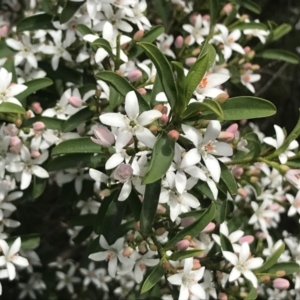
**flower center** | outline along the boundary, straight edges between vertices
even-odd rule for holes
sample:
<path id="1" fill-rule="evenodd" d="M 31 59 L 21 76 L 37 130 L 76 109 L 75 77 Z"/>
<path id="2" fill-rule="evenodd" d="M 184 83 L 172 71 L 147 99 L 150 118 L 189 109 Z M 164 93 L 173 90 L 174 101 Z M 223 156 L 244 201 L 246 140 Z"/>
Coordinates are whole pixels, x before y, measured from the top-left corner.
<path id="1" fill-rule="evenodd" d="M 199 85 L 197 86 L 202 89 L 206 87 L 208 83 L 208 81 L 207 77 L 204 77 L 201 81 Z"/>

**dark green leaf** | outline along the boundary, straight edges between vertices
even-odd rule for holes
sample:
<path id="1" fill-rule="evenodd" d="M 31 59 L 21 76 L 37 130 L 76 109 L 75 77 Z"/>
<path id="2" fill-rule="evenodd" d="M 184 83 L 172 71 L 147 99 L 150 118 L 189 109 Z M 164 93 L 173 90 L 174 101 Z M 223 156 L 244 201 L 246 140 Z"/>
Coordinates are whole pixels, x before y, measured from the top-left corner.
<path id="1" fill-rule="evenodd" d="M 176 73 L 176 78 L 178 90 L 178 97 L 179 95 L 178 101 L 176 104 L 176 109 L 180 114 L 181 115 L 183 111 L 184 111 L 186 107 L 185 94 L 185 86 L 186 84 L 184 71 L 183 66 L 180 62 L 174 61 L 172 61 L 172 64 Z"/>
<path id="2" fill-rule="evenodd" d="M 9 48 L 5 42 L 6 41 L 0 41 L 0 59 L 3 58 L 9 57 L 11 56 L 15 56 L 13 55 L 17 52 L 14 51 L 10 48 Z"/>
<path id="3" fill-rule="evenodd" d="M 142 286 L 141 293 L 142 294 L 146 292 L 152 288 L 161 278 L 165 273 L 165 271 L 160 262 L 156 267 L 154 267 L 149 275 L 145 280 Z"/>
<path id="4" fill-rule="evenodd" d="M 100 38 L 96 39 L 92 44 L 91 42 L 91 46 L 94 46 L 98 48 L 102 48 L 108 52 L 110 56 L 113 56 L 112 50 L 110 44 L 106 40 L 102 38 Z"/>
<path id="5" fill-rule="evenodd" d="M 133 212 L 134 217 L 136 222 L 139 221 L 140 221 L 140 217 L 142 208 L 142 204 L 140 199 L 137 193 L 133 188 L 128 198 L 128 202 L 132 212 Z"/>
<path id="6" fill-rule="evenodd" d="M 46 14 L 42 13 L 44 14 L 37 14 L 26 18 L 21 20 L 18 24 L 17 27 L 17 32 L 30 31 L 35 31 L 39 29 L 49 30 L 50 29 L 55 29 L 55 28 L 52 23 L 53 20 L 54 22 L 53 16 Z"/>
<path id="7" fill-rule="evenodd" d="M 219 15 L 219 0 L 209 0 L 210 16 L 210 20 L 211 28 L 213 28 L 217 21 L 217 19 Z"/>
<path id="8" fill-rule="evenodd" d="M 256 57 L 261 57 L 267 59 L 284 61 L 290 63 L 295 64 L 299 64 L 299 56 L 289 51 L 278 49 L 266 49 L 256 54 Z"/>
<path id="9" fill-rule="evenodd" d="M 271 33 L 267 39 L 268 42 L 272 42 L 277 40 L 279 39 L 288 33 L 292 30 L 292 26 L 290 24 L 286 24 L 284 23 L 274 29 Z"/>
<path id="10" fill-rule="evenodd" d="M 63 24 L 67 22 L 74 16 L 77 11 L 84 3 L 85 2 L 79 2 L 67 1 L 67 2 L 62 11 L 60 15 L 60 23 Z"/>
<path id="11" fill-rule="evenodd" d="M 108 209 L 113 200 L 115 196 L 115 193 L 113 193 L 107 197 L 105 197 L 103 201 L 102 200 L 101 205 L 98 211 L 94 225 L 94 230 L 96 234 L 100 235 L 102 231 L 103 226 L 103 222 Z"/>
<path id="12" fill-rule="evenodd" d="M 33 185 L 32 194 L 33 199 L 35 199 L 42 195 L 46 187 L 47 181 L 47 179 L 40 178 L 35 176 L 33 181 Z"/>
<path id="13" fill-rule="evenodd" d="M 223 251 L 229 251 L 233 253 L 234 253 L 234 250 L 232 244 L 228 238 L 221 233 L 220 234 L 220 238 L 221 246 Z"/>
<path id="14" fill-rule="evenodd" d="M 166 132 L 162 132 L 158 138 L 154 146 L 152 155 L 149 167 L 143 179 L 143 184 L 153 183 L 162 178 L 169 168 L 174 158 L 174 154 L 175 142 L 170 140 Z"/>
<path id="15" fill-rule="evenodd" d="M 173 253 L 169 258 L 169 260 L 176 261 L 184 259 L 191 257 L 195 257 L 199 255 L 204 252 L 204 250 L 194 249 L 190 250 L 187 250 L 183 251 L 173 252 Z"/>
<path id="16" fill-rule="evenodd" d="M 92 214 L 88 214 L 84 215 L 81 215 L 73 217 L 69 220 L 70 224 L 73 226 L 93 226 L 96 220 L 96 215 Z"/>
<path id="17" fill-rule="evenodd" d="M 248 296 L 243 299 L 245 300 L 253 300 L 257 299 L 258 293 L 257 295 L 257 290 L 255 288 L 251 288 L 250 293 L 247 295 Z"/>
<path id="18" fill-rule="evenodd" d="M 223 162 L 219 161 L 219 162 L 221 169 L 221 179 L 225 184 L 227 188 L 229 193 L 232 195 L 236 195 L 237 193 L 237 184 L 235 179 L 231 172 L 228 168 Z"/>
<path id="19" fill-rule="evenodd" d="M 8 58 L 5 62 L 3 66 L 3 68 L 4 68 L 10 73 L 12 73 L 12 82 L 17 83 L 17 77 L 14 63 L 14 59 L 12 58 Z"/>
<path id="20" fill-rule="evenodd" d="M 238 4 L 253 12 L 257 14 L 260 14 L 261 13 L 261 9 L 259 5 L 254 2 L 250 0 L 236 0 L 237 4 Z"/>
<path id="21" fill-rule="evenodd" d="M 271 274 L 276 274 L 277 272 L 284 271 L 286 276 L 300 271 L 300 265 L 294 262 L 281 262 L 275 264 L 270 268 L 266 271 L 264 272 Z"/>
<path id="22" fill-rule="evenodd" d="M 266 25 L 262 23 L 255 22 L 251 22 L 247 23 L 243 22 L 233 26 L 231 29 L 234 30 L 238 29 L 239 30 L 254 29 L 263 30 L 267 31 L 268 29 Z"/>
<path id="23" fill-rule="evenodd" d="M 40 237 L 39 234 L 35 233 L 31 233 L 33 234 L 29 234 L 18 236 L 12 236 L 6 239 L 6 241 L 8 244 L 12 244 L 19 236 L 21 239 L 21 249 L 24 250 L 30 250 L 35 248 L 39 245 L 40 241 Z"/>
<path id="24" fill-rule="evenodd" d="M 78 24 L 76 28 L 83 36 L 89 34 L 95 34 L 89 27 L 83 24 Z"/>
<path id="25" fill-rule="evenodd" d="M 152 183 L 147 184 L 146 187 L 143 201 L 142 206 L 140 218 L 140 222 L 141 232 L 145 234 L 149 233 L 151 231 L 157 208 L 160 194 L 161 190 L 161 179 L 158 180 Z"/>
<path id="26" fill-rule="evenodd" d="M 68 120 L 64 121 L 62 128 L 62 131 L 65 132 L 69 132 L 76 128 L 83 123 L 85 123 L 91 121 L 95 113 L 88 108 L 90 107 L 87 107 L 80 110 L 69 118 Z"/>
<path id="27" fill-rule="evenodd" d="M 21 114 L 25 114 L 26 112 L 22 106 L 13 103 L 7 102 L 2 102 L 2 104 L 0 104 L 0 113 L 10 113 Z"/>

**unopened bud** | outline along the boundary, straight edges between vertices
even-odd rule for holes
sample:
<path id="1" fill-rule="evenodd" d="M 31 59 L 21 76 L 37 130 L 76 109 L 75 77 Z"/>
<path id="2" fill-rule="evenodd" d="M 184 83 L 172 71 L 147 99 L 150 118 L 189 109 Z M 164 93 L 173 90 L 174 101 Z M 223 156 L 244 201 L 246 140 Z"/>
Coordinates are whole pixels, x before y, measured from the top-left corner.
<path id="1" fill-rule="evenodd" d="M 242 175 L 244 171 L 242 167 L 235 167 L 232 169 L 232 173 L 235 178 L 239 179 L 241 175 Z"/>
<path id="2" fill-rule="evenodd" d="M 9 29 L 9 24 L 7 24 L 3 25 L 0 29 L 0 37 L 6 37 Z"/>
<path id="3" fill-rule="evenodd" d="M 176 37 L 175 41 L 174 45 L 175 43 L 175 48 L 179 49 L 182 48 L 184 41 L 183 37 L 180 35 Z"/>
<path id="4" fill-rule="evenodd" d="M 13 123 L 17 126 L 15 127 L 20 127 L 22 124 L 22 120 L 20 119 L 18 119 Z"/>
<path id="5" fill-rule="evenodd" d="M 158 248 L 157 247 L 155 244 L 150 244 L 149 247 L 149 249 L 153 251 L 157 251 Z"/>
<path id="6" fill-rule="evenodd" d="M 282 277 L 286 275 L 286 271 L 282 270 L 277 271 L 275 274 L 277 277 Z"/>
<path id="7" fill-rule="evenodd" d="M 162 112 L 164 106 L 162 104 L 159 104 L 155 105 L 153 109 L 157 110 L 161 112 Z"/>
<path id="8" fill-rule="evenodd" d="M 271 278 L 269 277 L 271 276 L 265 275 L 261 277 L 261 281 L 265 283 L 266 283 L 270 282 Z"/>
<path id="9" fill-rule="evenodd" d="M 255 56 L 255 52 L 256 51 L 252 50 L 248 52 L 247 55 L 248 58 L 251 59 Z"/>
<path id="10" fill-rule="evenodd" d="M 125 257 L 130 257 L 134 250 L 134 249 L 130 247 L 127 247 L 123 250 L 122 255 Z"/>
<path id="11" fill-rule="evenodd" d="M 109 147 L 113 145 L 115 142 L 115 136 L 105 127 L 99 126 L 95 128 L 94 128 L 93 132 L 96 138 L 91 137 L 91 140 L 95 143 L 105 147 Z"/>
<path id="12" fill-rule="evenodd" d="M 184 39 L 184 43 L 187 45 L 189 45 L 189 44 L 191 40 L 191 36 L 190 35 L 188 36 Z"/>
<path id="13" fill-rule="evenodd" d="M 25 119 L 28 119 L 34 116 L 32 112 L 33 111 L 28 110 L 28 112 L 27 110 L 24 116 Z"/>
<path id="14" fill-rule="evenodd" d="M 176 130 L 172 130 L 168 132 L 168 136 L 170 140 L 175 141 L 177 141 L 178 140 L 180 135 L 178 131 Z"/>
<path id="15" fill-rule="evenodd" d="M 252 65 L 251 69 L 254 71 L 260 70 L 260 66 L 257 64 L 253 64 L 255 65 Z"/>
<path id="16" fill-rule="evenodd" d="M 140 229 L 140 221 L 137 221 L 135 224 L 135 230 L 139 231 Z"/>
<path id="17" fill-rule="evenodd" d="M 250 235 L 245 235 L 247 236 L 244 236 L 239 239 L 239 243 L 241 244 L 246 243 L 251 244 L 254 240 L 254 236 Z"/>
<path id="18" fill-rule="evenodd" d="M 100 191 L 99 195 L 101 199 L 105 199 L 103 198 L 107 197 L 111 195 L 111 190 L 109 189 L 104 189 Z"/>
<path id="19" fill-rule="evenodd" d="M 162 114 L 162 115 L 159 119 L 160 124 L 165 125 L 168 123 L 169 119 L 168 115 L 166 114 Z"/>
<path id="20" fill-rule="evenodd" d="M 163 205 L 159 204 L 158 204 L 156 212 L 158 214 L 165 214 L 166 213 L 166 209 Z"/>
<path id="21" fill-rule="evenodd" d="M 193 265 L 192 270 L 199 270 L 201 267 L 201 265 L 198 259 L 193 259 Z"/>
<path id="22" fill-rule="evenodd" d="M 141 244 L 139 245 L 138 246 L 139 252 L 143 254 L 147 252 L 147 248 L 145 244 Z"/>
<path id="23" fill-rule="evenodd" d="M 232 10 L 232 4 L 230 3 L 228 3 L 223 7 L 222 12 L 224 12 L 225 14 L 229 14 Z"/>
<path id="24" fill-rule="evenodd" d="M 196 218 L 192 216 L 188 217 L 186 217 L 181 219 L 181 225 L 182 227 L 186 227 L 190 225 L 195 222 Z"/>
<path id="25" fill-rule="evenodd" d="M 218 298 L 218 300 L 228 300 L 228 296 L 224 293 L 219 293 Z"/>
<path id="26" fill-rule="evenodd" d="M 14 147 L 20 145 L 21 143 L 21 141 L 19 137 L 18 136 L 14 136 L 10 138 L 10 146 Z"/>
<path id="27" fill-rule="evenodd" d="M 33 158 L 37 158 L 40 157 L 41 153 L 37 150 L 31 150 L 31 155 Z"/>
<path id="28" fill-rule="evenodd" d="M 131 70 L 128 74 L 127 77 L 130 82 L 134 82 L 137 81 L 141 78 L 143 74 L 142 73 L 139 69 L 133 69 L 135 70 Z"/>
<path id="29" fill-rule="evenodd" d="M 288 280 L 283 278 L 276 278 L 273 282 L 273 287 L 281 290 L 285 290 L 289 288 L 290 284 Z"/>
<path id="30" fill-rule="evenodd" d="M 246 173 L 247 176 L 258 175 L 262 172 L 261 171 L 260 169 L 250 169 L 252 170 L 248 170 Z"/>
<path id="31" fill-rule="evenodd" d="M 41 103 L 36 102 L 33 102 L 31 106 L 34 113 L 39 114 L 41 114 L 43 110 L 40 104 Z"/>
<path id="32" fill-rule="evenodd" d="M 250 17 L 246 14 L 243 14 L 239 19 L 240 21 L 244 21 L 248 19 Z"/>
<path id="33" fill-rule="evenodd" d="M 136 236 L 135 240 L 137 243 L 141 243 L 143 241 L 143 237 L 141 235 L 137 235 L 139 236 Z"/>
<path id="34" fill-rule="evenodd" d="M 147 90 L 146 89 L 141 87 L 142 88 L 138 88 L 137 91 L 142 95 L 146 95 L 147 94 Z"/>
<path id="35" fill-rule="evenodd" d="M 201 231 L 201 232 L 205 233 L 210 232 L 214 230 L 216 226 L 215 223 L 211 222 Z"/>
<path id="36" fill-rule="evenodd" d="M 182 240 L 176 243 L 176 246 L 177 250 L 182 251 L 188 249 L 190 245 L 190 242 L 189 241 L 184 239 L 185 240 Z"/>
<path id="37" fill-rule="evenodd" d="M 163 235 L 166 231 L 166 229 L 162 227 L 157 229 L 156 230 L 155 232 L 157 236 L 159 236 Z"/>
<path id="38" fill-rule="evenodd" d="M 198 60 L 194 57 L 190 57 L 185 60 L 185 64 L 189 67 L 192 67 L 190 66 L 194 65 L 194 63 Z"/>
<path id="39" fill-rule="evenodd" d="M 197 13 L 192 13 L 189 18 L 189 22 L 194 25 L 196 22 L 198 15 Z"/>
<path id="40" fill-rule="evenodd" d="M 229 97 L 228 93 L 224 93 L 226 92 L 219 94 L 215 99 L 219 104 L 223 104 Z"/>
<path id="41" fill-rule="evenodd" d="M 71 96 L 68 101 L 69 103 L 70 104 L 74 107 L 76 108 L 80 108 L 81 107 L 83 102 L 81 98 L 75 96 Z"/>
<path id="42" fill-rule="evenodd" d="M 256 183 L 260 181 L 258 177 L 254 176 L 250 177 L 250 182 L 252 183 Z"/>
<path id="43" fill-rule="evenodd" d="M 243 188 L 239 188 L 237 192 L 238 192 L 238 196 L 239 194 L 242 198 L 246 198 L 248 196 L 248 192 Z"/>
<path id="44" fill-rule="evenodd" d="M 237 133 L 238 129 L 238 125 L 239 124 L 235 123 L 231 125 L 226 129 L 226 132 L 231 132 L 235 134 Z"/>
<path id="45" fill-rule="evenodd" d="M 142 39 L 144 35 L 144 31 L 143 30 L 139 30 L 134 34 L 133 39 L 134 40 L 138 42 L 142 40 L 140 39 Z"/>
<path id="46" fill-rule="evenodd" d="M 245 54 L 249 53 L 251 50 L 252 49 L 248 46 L 244 47 L 244 50 Z"/>
<path id="47" fill-rule="evenodd" d="M 169 262 L 164 262 L 162 265 L 162 267 L 166 270 L 170 270 L 171 268 L 171 266 Z"/>
<path id="48" fill-rule="evenodd" d="M 192 53 L 193 56 L 196 56 L 200 54 L 201 50 L 200 48 L 197 48 L 193 50 Z"/>
<path id="49" fill-rule="evenodd" d="M 127 233 L 126 239 L 129 241 L 133 241 L 134 239 L 134 234 L 130 233 L 128 235 Z"/>
<path id="50" fill-rule="evenodd" d="M 151 125 L 149 128 L 149 129 L 152 133 L 156 133 L 158 129 L 158 126 L 156 125 Z"/>
<path id="51" fill-rule="evenodd" d="M 206 14 L 202 16 L 202 20 L 205 21 L 210 21 L 210 15 Z"/>
<path id="52" fill-rule="evenodd" d="M 218 140 L 225 141 L 223 142 L 228 142 L 232 141 L 235 137 L 235 135 L 233 133 L 224 131 L 221 131 L 218 137 Z"/>
<path id="53" fill-rule="evenodd" d="M 39 121 L 38 121 L 34 123 L 33 124 L 32 126 L 34 131 L 39 131 L 37 132 L 45 130 L 46 126 L 43 122 Z"/>

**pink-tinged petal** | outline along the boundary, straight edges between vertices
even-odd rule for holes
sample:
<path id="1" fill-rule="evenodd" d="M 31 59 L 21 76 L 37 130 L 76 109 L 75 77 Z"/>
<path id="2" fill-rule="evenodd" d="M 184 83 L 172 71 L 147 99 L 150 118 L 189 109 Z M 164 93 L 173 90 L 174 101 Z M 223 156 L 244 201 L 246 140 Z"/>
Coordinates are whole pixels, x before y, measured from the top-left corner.
<path id="1" fill-rule="evenodd" d="M 214 181 L 209 178 L 207 178 L 207 183 L 213 195 L 215 200 L 217 199 L 218 193 L 218 189 Z"/>
<path id="2" fill-rule="evenodd" d="M 215 148 L 215 152 L 213 152 L 217 155 L 224 156 L 231 156 L 233 155 L 233 151 L 232 147 L 228 144 L 224 142 L 218 142 L 214 144 Z M 211 153 L 213 153 L 212 151 Z"/>
<path id="3" fill-rule="evenodd" d="M 4 255 L 7 255 L 9 251 L 9 247 L 6 241 L 1 239 L 0 240 L 0 246 L 1 250 Z M 1 266 L 5 264 L 5 257 L 2 256 L 1 258 L 0 265 Z M 4 259 L 4 263 L 1 262 L 3 262 L 2 260 Z"/>
<path id="4" fill-rule="evenodd" d="M 8 273 L 9 280 L 11 280 L 15 279 L 16 275 L 16 271 L 15 267 L 12 263 L 8 262 L 6 265 L 6 266 Z"/>
<path id="5" fill-rule="evenodd" d="M 206 144 L 210 141 L 214 141 L 219 135 L 221 130 L 221 125 L 219 121 L 211 120 L 213 121 L 210 121 L 205 133 L 204 136 L 202 143 L 205 144 Z"/>
<path id="6" fill-rule="evenodd" d="M 204 289 L 201 285 L 196 283 L 197 284 L 193 284 L 190 288 L 190 291 L 195 295 L 197 295 L 197 298 L 200 299 L 206 299 L 206 293 Z"/>
<path id="7" fill-rule="evenodd" d="M 9 92 L 9 96 L 13 96 L 17 95 L 21 93 L 28 88 L 27 87 L 27 86 L 20 84 L 14 84 L 12 85 L 8 88 Z"/>
<path id="8" fill-rule="evenodd" d="M 277 146 L 280 147 L 283 143 L 285 138 L 282 128 L 281 129 L 278 125 L 274 125 L 275 130 L 276 134 Z"/>
<path id="9" fill-rule="evenodd" d="M 119 113 L 104 113 L 106 114 L 102 114 L 99 118 L 101 122 L 102 123 L 106 125 L 112 126 L 115 127 L 125 127 L 126 125 L 125 120 L 125 116 Z"/>
<path id="10" fill-rule="evenodd" d="M 142 129 L 135 132 L 135 134 L 138 140 L 147 146 L 147 147 L 152 148 L 153 148 L 155 144 L 157 139 L 156 138 L 151 131 L 147 128 L 142 128 Z"/>
<path id="11" fill-rule="evenodd" d="M 215 157 L 209 154 L 205 155 L 207 156 L 202 156 L 204 162 L 211 175 L 211 176 L 215 182 L 219 182 L 220 177 L 221 173 L 221 169 L 218 161 Z"/>
<path id="12" fill-rule="evenodd" d="M 126 130 L 122 130 L 122 128 L 119 128 L 117 136 L 115 145 L 116 149 L 116 151 L 120 151 L 129 143 L 133 136 L 131 132 L 125 129 Z"/>
<path id="13" fill-rule="evenodd" d="M 184 156 L 180 165 L 180 168 L 185 168 L 196 165 L 197 164 L 200 162 L 201 157 L 196 148 L 192 148 L 194 149 L 189 150 Z"/>
<path id="14" fill-rule="evenodd" d="M 21 177 L 21 187 L 20 185 L 21 190 L 23 190 L 29 187 L 30 183 L 31 183 L 32 175 L 31 173 L 26 170 L 23 170 Z"/>
<path id="15" fill-rule="evenodd" d="M 182 129 L 188 139 L 191 140 L 196 147 L 201 143 L 203 138 L 201 133 L 199 132 L 194 128 L 190 126 L 183 124 L 182 127 Z"/>
<path id="16" fill-rule="evenodd" d="M 189 290 L 187 286 L 183 285 L 181 285 L 180 290 L 179 298 L 178 299 L 186 300 L 189 299 Z"/>
<path id="17" fill-rule="evenodd" d="M 257 288 L 258 287 L 258 283 L 257 278 L 252 271 L 248 270 L 245 270 L 243 273 L 244 277 L 249 280 L 252 284 L 254 288 Z"/>
<path id="18" fill-rule="evenodd" d="M 36 166 L 32 166 L 32 170 L 33 174 L 40 178 L 47 178 L 49 177 L 49 173 L 46 170 L 39 166 L 35 165 Z"/>
<path id="19" fill-rule="evenodd" d="M 143 112 L 142 112 L 138 118 L 137 121 L 139 125 L 144 126 L 149 124 L 156 120 L 162 116 L 162 113 L 160 111 L 156 110 L 151 110 Z"/>
<path id="20" fill-rule="evenodd" d="M 118 199 L 118 201 L 122 201 L 126 200 L 131 192 L 132 188 L 132 185 L 130 180 L 124 183 L 119 196 Z"/>
<path id="21" fill-rule="evenodd" d="M 120 153 L 116 153 L 112 155 L 107 161 L 105 165 L 105 169 L 108 170 L 112 169 L 116 167 L 124 161 L 124 156 Z"/>
<path id="22" fill-rule="evenodd" d="M 96 261 L 101 261 L 106 260 L 109 252 L 107 251 L 103 251 L 105 252 L 100 252 L 94 253 L 89 255 L 88 258 L 93 260 Z"/>
<path id="23" fill-rule="evenodd" d="M 173 285 L 181 285 L 182 283 L 182 281 L 183 273 L 180 273 L 172 275 L 171 276 L 167 278 L 169 282 Z"/>
<path id="24" fill-rule="evenodd" d="M 229 261 L 233 266 L 234 264 L 234 266 L 238 264 L 239 259 L 238 259 L 237 255 L 229 251 L 223 251 L 223 253 L 222 251 L 223 255 L 227 261 Z"/>
<path id="25" fill-rule="evenodd" d="M 250 255 L 250 249 L 249 244 L 244 242 L 241 246 L 241 250 L 239 256 L 239 261 L 242 263 L 246 262 Z"/>
<path id="26" fill-rule="evenodd" d="M 10 248 L 9 251 L 8 256 L 10 256 L 10 257 L 18 253 L 20 249 L 21 245 L 21 240 L 19 236 L 13 243 Z"/>
<path id="27" fill-rule="evenodd" d="M 258 257 L 256 258 L 250 258 L 247 262 L 247 267 L 250 269 L 256 269 L 262 266 L 263 262 L 264 262 L 262 258 Z"/>
<path id="28" fill-rule="evenodd" d="M 183 193 L 186 188 L 187 179 L 185 173 L 182 171 L 177 171 L 176 173 L 175 180 L 175 184 L 177 191 L 181 194 Z"/>
<path id="29" fill-rule="evenodd" d="M 139 113 L 139 106 L 138 102 L 137 97 L 134 91 L 131 91 L 127 93 L 125 99 L 125 109 L 126 113 L 129 118 L 134 120 L 138 117 Z"/>
<path id="30" fill-rule="evenodd" d="M 25 267 L 29 266 L 29 263 L 27 259 L 23 257 L 19 256 L 15 256 L 11 261 L 16 265 L 23 267 Z"/>
<path id="31" fill-rule="evenodd" d="M 105 249 L 109 249 L 111 248 L 108 244 L 106 239 L 102 234 L 99 239 L 100 246 Z"/>
<path id="32" fill-rule="evenodd" d="M 241 276 L 241 272 L 235 267 L 234 267 L 231 272 L 229 277 L 229 281 L 231 282 L 236 280 Z"/>
<path id="33" fill-rule="evenodd" d="M 118 261 L 116 256 L 115 256 L 109 260 L 108 267 L 108 272 L 110 276 L 114 278 L 116 274 L 117 268 L 117 263 Z"/>

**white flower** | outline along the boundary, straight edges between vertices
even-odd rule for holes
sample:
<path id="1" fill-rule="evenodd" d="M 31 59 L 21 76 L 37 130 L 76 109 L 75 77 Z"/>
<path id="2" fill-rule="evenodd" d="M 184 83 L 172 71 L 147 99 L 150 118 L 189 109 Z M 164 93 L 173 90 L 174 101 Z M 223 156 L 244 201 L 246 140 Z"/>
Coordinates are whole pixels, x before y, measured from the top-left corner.
<path id="1" fill-rule="evenodd" d="M 19 100 L 14 97 L 27 89 L 27 86 L 20 84 L 11 84 L 12 78 L 12 73 L 9 73 L 5 68 L 1 68 L 0 71 L 0 104 L 4 102 L 8 102 L 16 104 L 20 106 L 22 106 Z"/>
<path id="2" fill-rule="evenodd" d="M 174 53 L 170 48 L 174 40 L 174 39 L 173 35 L 168 35 L 164 33 L 157 38 L 157 39 L 159 43 L 157 43 L 157 46 L 164 54 L 169 56 L 175 59 L 176 57 Z"/>
<path id="3" fill-rule="evenodd" d="M 286 194 L 286 197 L 289 202 L 291 205 L 288 211 L 288 216 L 292 216 L 296 214 L 296 213 L 300 214 L 300 192 L 299 190 L 294 198 L 294 196 L 290 194 Z"/>
<path id="4" fill-rule="evenodd" d="M 276 134 L 276 139 L 275 139 L 271 137 L 266 137 L 262 140 L 267 144 L 270 145 L 275 148 L 278 149 L 284 142 L 285 137 L 284 134 L 283 130 L 277 125 L 274 125 L 275 130 Z M 285 152 L 280 154 L 278 157 L 281 164 L 285 164 L 287 161 L 288 157 L 291 157 L 295 155 L 295 153 L 289 150 L 293 150 L 295 149 L 299 146 L 297 141 L 295 140 L 291 142 Z"/>
<path id="5" fill-rule="evenodd" d="M 248 70 L 243 74 L 241 76 L 241 83 L 245 86 L 254 94 L 255 92 L 254 86 L 251 83 L 259 81 L 261 79 L 261 75 L 257 74 L 253 74 L 252 70 Z"/>
<path id="6" fill-rule="evenodd" d="M 80 208 L 80 213 L 81 215 L 88 214 L 88 213 L 95 214 L 97 213 L 100 206 L 100 203 L 96 201 L 92 198 L 90 198 L 85 201 L 81 200 L 77 203 L 76 207 Z"/>
<path id="7" fill-rule="evenodd" d="M 189 33 L 190 33 L 190 40 L 189 45 L 193 45 L 196 42 L 199 46 L 204 40 L 204 36 L 207 36 L 209 32 L 209 25 L 207 21 L 203 21 L 201 14 L 197 15 L 194 26 L 190 24 L 185 24 L 183 25 L 183 29 Z"/>
<path id="8" fill-rule="evenodd" d="M 69 269 L 67 274 L 64 273 L 60 271 L 56 271 L 56 274 L 60 281 L 59 282 L 56 287 L 57 290 L 60 290 L 66 287 L 71 295 L 75 292 L 74 291 L 73 283 L 77 283 L 82 281 L 81 280 L 79 277 L 75 277 L 74 274 L 76 270 L 76 267 L 73 265 L 71 265 Z"/>
<path id="9" fill-rule="evenodd" d="M 168 276 L 168 281 L 173 285 L 180 285 L 180 290 L 179 299 L 181 300 L 185 300 L 189 299 L 189 294 L 190 292 L 196 295 L 201 299 L 205 299 L 206 294 L 204 288 L 198 283 L 202 278 L 204 273 L 205 267 L 202 267 L 198 270 L 194 271 L 192 270 L 193 266 L 193 258 L 188 258 L 184 260 L 184 267 L 183 272 L 178 273 L 170 276 L 169 278 Z"/>
<path id="10" fill-rule="evenodd" d="M 234 266 L 231 272 L 229 277 L 229 281 L 231 282 L 236 280 L 242 275 L 252 283 L 255 288 L 257 288 L 258 284 L 257 278 L 251 270 L 254 269 L 259 268 L 263 263 L 263 259 L 261 258 L 249 258 L 251 254 L 250 251 L 249 244 L 247 243 L 243 243 L 240 250 L 239 257 L 235 254 L 231 252 L 227 251 L 223 251 L 223 254 L 226 260 L 227 260 Z"/>
<path id="11" fill-rule="evenodd" d="M 148 125 L 155 120 L 161 117 L 162 113 L 159 111 L 154 109 L 140 113 L 139 110 L 139 106 L 137 97 L 134 91 L 130 91 L 125 98 L 125 111 L 127 115 L 123 115 L 118 113 L 110 113 L 102 114 L 99 119 L 103 124 L 111 126 L 118 127 L 119 129 L 116 141 L 116 148 L 122 148 L 127 145 L 134 136 L 140 141 L 148 147 L 152 148 L 156 142 L 156 138 L 149 129 L 143 126 Z"/>
<path id="12" fill-rule="evenodd" d="M 261 42 L 263 45 L 266 41 L 266 38 L 269 34 L 270 32 L 268 30 L 254 29 L 247 29 L 243 30 L 243 32 L 245 35 L 251 35 L 257 37 Z M 259 23 L 259 20 L 254 20 L 255 23 Z M 247 23 L 250 21 L 246 20 L 244 21 Z"/>
<path id="13" fill-rule="evenodd" d="M 3 255 L 4 256 L 0 256 L 0 266 L 5 266 L 7 270 L 9 279 L 12 280 L 16 277 L 16 270 L 14 265 L 20 266 L 22 267 L 26 267 L 30 264 L 29 263 L 27 259 L 18 255 L 21 245 L 21 239 L 19 236 L 13 243 L 10 248 L 8 245 L 6 241 L 4 240 L 0 240 L 0 245 Z"/>

